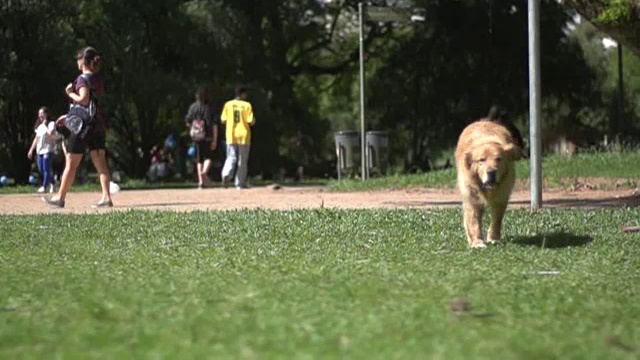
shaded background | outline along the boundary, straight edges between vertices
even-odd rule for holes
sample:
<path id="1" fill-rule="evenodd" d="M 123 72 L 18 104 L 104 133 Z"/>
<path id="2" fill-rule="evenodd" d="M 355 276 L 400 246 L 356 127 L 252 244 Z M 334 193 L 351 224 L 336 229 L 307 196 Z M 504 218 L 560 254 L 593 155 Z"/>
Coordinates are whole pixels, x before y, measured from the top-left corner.
<path id="1" fill-rule="evenodd" d="M 285 170 L 289 175 L 303 165 L 307 176 L 335 176 L 334 130 L 359 129 L 357 1 L 284 0 L 280 1 L 240 0 L 129 0 L 17 0 L 0 4 L 0 172 L 25 183 L 33 165 L 25 156 L 31 142 L 37 110 L 42 104 L 51 108 L 53 117 L 64 113 L 68 103 L 63 89 L 76 75 L 74 52 L 86 44 L 96 47 L 106 57 L 102 73 L 108 90 L 100 105 L 110 121 L 107 143 L 111 167 L 130 178 L 143 178 L 150 163 L 149 151 L 172 133 L 177 137 L 179 153 L 185 153 L 190 142 L 182 119 L 198 85 L 208 85 L 216 109 L 232 96 L 235 84 L 249 84 L 257 120 L 254 132 L 250 172 L 268 179 Z M 485 115 L 490 106 L 497 103 L 508 109 L 507 117 L 528 137 L 527 3 L 521 0 L 397 1 L 369 1 L 373 4 L 425 8 L 426 22 L 411 24 L 370 23 L 366 25 L 367 129 L 390 131 L 391 163 L 397 172 L 429 171 L 447 162 L 460 130 L 472 120 Z M 603 146 L 604 137 L 616 147 L 635 146 L 640 122 L 640 106 L 635 101 L 640 93 L 639 8 L 630 1 L 595 1 L 541 2 L 541 60 L 543 95 L 543 143 L 550 152 L 562 141 L 585 147 Z M 619 96 L 617 48 L 604 48 L 602 40 L 606 36 L 573 9 L 624 43 L 624 97 Z"/>

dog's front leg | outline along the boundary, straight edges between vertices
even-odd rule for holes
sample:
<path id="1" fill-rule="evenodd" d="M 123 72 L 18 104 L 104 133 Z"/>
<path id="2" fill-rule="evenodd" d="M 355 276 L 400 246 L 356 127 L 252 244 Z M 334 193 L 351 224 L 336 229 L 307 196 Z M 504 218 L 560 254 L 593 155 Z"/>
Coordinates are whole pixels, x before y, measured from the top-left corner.
<path id="1" fill-rule="evenodd" d="M 469 203 L 467 200 L 463 204 L 463 217 L 464 225 L 469 247 L 472 248 L 481 248 L 486 246 L 483 240 L 482 233 L 482 220 L 484 209 L 483 205 Z"/>
<path id="2" fill-rule="evenodd" d="M 491 222 L 490 226 L 488 230 L 487 243 L 492 244 L 496 244 L 500 242 L 501 236 L 501 227 L 503 218 L 506 211 L 507 206 L 507 202 L 502 202 L 496 203 L 491 207 Z"/>

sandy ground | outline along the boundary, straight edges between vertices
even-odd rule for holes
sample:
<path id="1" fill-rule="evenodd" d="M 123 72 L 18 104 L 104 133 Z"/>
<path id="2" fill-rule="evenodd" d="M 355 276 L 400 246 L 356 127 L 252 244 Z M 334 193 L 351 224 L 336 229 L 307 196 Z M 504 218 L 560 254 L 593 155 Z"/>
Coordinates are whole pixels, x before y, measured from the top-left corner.
<path id="1" fill-rule="evenodd" d="M 113 196 L 114 208 L 95 210 L 90 207 L 91 203 L 99 199 L 99 194 L 87 192 L 69 193 L 64 209 L 51 208 L 43 202 L 39 194 L 0 195 L 0 214 L 76 213 L 87 213 L 136 209 L 175 211 L 255 209 L 276 209 L 281 210 L 323 208 L 363 209 L 370 208 L 414 208 L 419 209 L 453 207 L 460 206 L 460 197 L 455 190 L 430 190 L 426 189 L 370 191 L 362 192 L 335 192 L 316 187 L 282 187 L 278 189 L 271 186 L 266 186 L 242 190 L 217 188 L 200 190 L 196 189 L 176 189 L 121 191 Z M 590 190 L 578 191 L 548 190 L 543 193 L 543 207 L 556 208 L 593 208 L 635 206 L 640 205 L 640 196 L 637 191 L 630 189 L 599 191 Z M 511 203 L 513 207 L 530 207 L 530 193 L 526 191 L 518 191 L 513 194 Z"/>

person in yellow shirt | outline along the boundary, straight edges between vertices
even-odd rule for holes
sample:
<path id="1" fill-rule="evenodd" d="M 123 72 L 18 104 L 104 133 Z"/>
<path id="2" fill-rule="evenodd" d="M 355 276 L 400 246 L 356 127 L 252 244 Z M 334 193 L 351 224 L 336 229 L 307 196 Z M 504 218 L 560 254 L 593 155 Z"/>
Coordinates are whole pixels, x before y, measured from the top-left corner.
<path id="1" fill-rule="evenodd" d="M 226 125 L 226 159 L 222 171 L 222 177 L 223 185 L 228 185 L 234 172 L 235 172 L 235 179 L 234 183 L 237 189 L 247 188 L 247 176 L 251 137 L 251 128 L 255 122 L 251 104 L 247 100 L 247 87 L 240 86 L 236 90 L 236 98 L 225 103 L 221 116 L 221 122 Z"/>

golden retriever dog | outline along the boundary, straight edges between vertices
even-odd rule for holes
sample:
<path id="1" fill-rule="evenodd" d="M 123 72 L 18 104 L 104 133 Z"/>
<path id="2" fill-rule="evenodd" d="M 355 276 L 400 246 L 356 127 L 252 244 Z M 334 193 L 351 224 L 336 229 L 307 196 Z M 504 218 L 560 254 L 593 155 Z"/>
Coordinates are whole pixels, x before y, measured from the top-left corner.
<path id="1" fill-rule="evenodd" d="M 503 125 L 485 118 L 472 123 L 465 128 L 459 138 L 455 154 L 458 186 L 462 196 L 463 204 L 463 221 L 469 248 L 482 248 L 489 244 L 497 243 L 500 239 L 502 222 L 515 181 L 515 161 L 521 158 L 521 151 L 513 134 Z M 482 232 L 482 220 L 485 207 L 490 207 L 491 215 L 491 223 L 488 231 L 486 244 Z"/>

